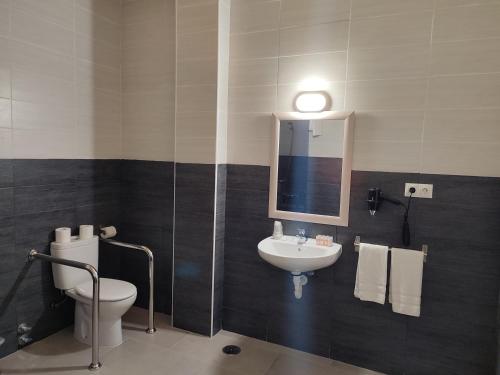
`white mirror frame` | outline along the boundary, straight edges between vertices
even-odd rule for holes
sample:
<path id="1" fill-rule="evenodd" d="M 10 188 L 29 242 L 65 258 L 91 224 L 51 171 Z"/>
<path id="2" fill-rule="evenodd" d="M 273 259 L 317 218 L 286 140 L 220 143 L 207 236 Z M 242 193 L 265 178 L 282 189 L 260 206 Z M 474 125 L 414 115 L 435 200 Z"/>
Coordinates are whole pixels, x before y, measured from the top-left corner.
<path id="1" fill-rule="evenodd" d="M 274 118 L 273 137 L 272 142 L 273 146 L 269 193 L 269 208 L 268 213 L 270 218 L 316 223 L 341 226 L 348 226 L 352 162 L 354 127 L 354 112 L 350 111 L 330 111 L 332 112 L 312 113 L 286 112 L 272 114 Z M 321 119 L 344 120 L 343 160 L 342 165 L 342 175 L 340 193 L 340 199 L 339 216 L 333 216 L 294 212 L 277 210 L 277 185 L 279 154 L 280 126 L 280 120 L 307 120 L 309 119 Z"/>

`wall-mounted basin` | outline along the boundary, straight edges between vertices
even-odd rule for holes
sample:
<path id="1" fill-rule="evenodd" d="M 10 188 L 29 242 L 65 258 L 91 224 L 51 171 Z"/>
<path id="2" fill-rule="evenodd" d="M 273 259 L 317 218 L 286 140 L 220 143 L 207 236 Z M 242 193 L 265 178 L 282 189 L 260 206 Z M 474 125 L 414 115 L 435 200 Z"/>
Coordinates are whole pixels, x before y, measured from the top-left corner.
<path id="1" fill-rule="evenodd" d="M 342 245 L 335 243 L 330 247 L 316 245 L 315 239 L 308 239 L 304 244 L 299 244 L 297 238 L 293 236 L 284 236 L 280 239 L 275 239 L 269 237 L 261 241 L 258 245 L 258 251 L 261 258 L 273 265 L 284 270 L 297 274 L 313 271 L 327 267 L 335 263 L 341 255 L 342 249 Z"/>

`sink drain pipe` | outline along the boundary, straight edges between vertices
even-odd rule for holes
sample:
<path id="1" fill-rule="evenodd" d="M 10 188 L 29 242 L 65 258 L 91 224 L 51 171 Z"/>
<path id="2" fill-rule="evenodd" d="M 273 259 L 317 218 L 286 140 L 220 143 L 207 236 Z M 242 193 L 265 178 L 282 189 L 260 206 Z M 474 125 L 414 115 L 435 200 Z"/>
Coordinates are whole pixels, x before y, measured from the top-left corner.
<path id="1" fill-rule="evenodd" d="M 294 294 L 296 299 L 301 299 L 302 297 L 302 292 L 303 286 L 305 286 L 306 285 L 308 281 L 308 277 L 306 275 L 302 274 L 299 272 L 292 272 L 293 278 L 294 290 Z"/>

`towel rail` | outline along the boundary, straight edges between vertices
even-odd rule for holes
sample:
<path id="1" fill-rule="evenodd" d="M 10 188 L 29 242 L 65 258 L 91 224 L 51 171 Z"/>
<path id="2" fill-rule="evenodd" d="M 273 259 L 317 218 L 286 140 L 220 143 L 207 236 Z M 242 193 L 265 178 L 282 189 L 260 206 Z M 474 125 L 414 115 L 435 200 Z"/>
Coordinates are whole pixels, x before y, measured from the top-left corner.
<path id="1" fill-rule="evenodd" d="M 355 236 L 354 247 L 355 252 L 359 252 L 360 244 L 361 244 L 361 240 L 360 236 Z M 428 245 L 424 244 L 423 246 L 422 244 L 422 251 L 424 255 L 424 262 L 426 262 L 428 254 Z M 391 249 L 391 247 L 389 247 L 389 252 Z"/>

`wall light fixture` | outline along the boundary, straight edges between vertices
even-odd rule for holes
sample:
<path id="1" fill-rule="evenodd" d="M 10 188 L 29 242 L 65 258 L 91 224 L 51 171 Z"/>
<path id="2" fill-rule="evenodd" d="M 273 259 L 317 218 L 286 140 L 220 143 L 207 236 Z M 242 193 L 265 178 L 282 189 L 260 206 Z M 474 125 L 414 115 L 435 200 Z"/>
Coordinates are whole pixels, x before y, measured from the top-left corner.
<path id="1" fill-rule="evenodd" d="M 325 111 L 331 103 L 331 99 L 327 92 L 321 91 L 306 91 L 298 94 L 294 101 L 294 106 L 296 111 L 306 113 L 316 113 Z"/>

